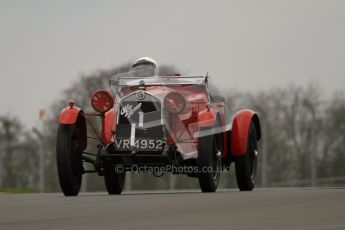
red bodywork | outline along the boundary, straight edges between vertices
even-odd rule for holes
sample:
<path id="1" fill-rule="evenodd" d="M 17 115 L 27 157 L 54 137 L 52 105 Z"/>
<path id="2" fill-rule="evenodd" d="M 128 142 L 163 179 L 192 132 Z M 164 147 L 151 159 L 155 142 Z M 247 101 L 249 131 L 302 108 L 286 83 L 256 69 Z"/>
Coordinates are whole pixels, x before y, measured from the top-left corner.
<path id="1" fill-rule="evenodd" d="M 102 119 L 102 138 L 105 143 L 111 143 L 113 139 L 113 133 L 117 132 L 116 131 L 116 124 L 115 126 L 116 117 L 117 113 L 115 111 L 113 107 L 112 109 L 105 113 L 104 117 Z"/>
<path id="2" fill-rule="evenodd" d="M 167 132 L 166 137 L 168 144 L 176 144 L 181 152 L 192 152 L 197 150 L 198 133 L 201 128 L 213 128 L 217 125 L 219 128 L 218 132 L 222 135 L 223 146 L 222 157 L 228 157 L 230 151 L 233 156 L 241 156 L 246 153 L 247 149 L 248 135 L 249 125 L 253 121 L 257 131 L 258 140 L 261 136 L 260 125 L 258 115 L 254 112 L 250 110 L 242 110 L 235 114 L 232 125 L 231 131 L 226 130 L 227 125 L 225 122 L 225 105 L 224 101 L 210 102 L 207 90 L 203 87 L 188 87 L 188 85 L 180 86 L 179 85 L 166 87 L 162 85 L 155 85 L 153 86 L 147 85 L 144 90 L 152 95 L 164 98 L 168 93 L 175 92 L 181 93 L 186 101 L 186 105 L 183 111 L 178 114 L 174 114 L 166 113 L 165 115 Z M 77 128 L 83 135 L 83 140 L 81 145 L 84 150 L 87 146 L 86 135 L 86 123 L 89 119 L 85 119 L 85 115 L 81 109 L 72 105 L 62 110 L 60 114 L 59 121 L 60 124 L 77 124 Z M 99 135 L 94 127 L 93 128 L 100 140 L 103 144 L 113 143 L 116 135 L 116 124 L 118 112 L 115 107 L 104 113 L 100 114 L 102 127 Z M 120 97 L 122 98 L 138 90 L 138 87 L 123 88 L 119 93 Z M 228 143 L 230 139 L 231 143 Z"/>
<path id="3" fill-rule="evenodd" d="M 163 98 L 170 93 L 177 92 L 185 97 L 186 103 L 186 107 L 181 113 L 173 115 L 169 113 L 165 113 L 166 121 L 166 126 L 168 130 L 167 141 L 170 144 L 177 144 L 181 152 L 195 152 L 197 149 L 197 138 L 195 135 L 199 130 L 201 128 L 211 128 L 215 126 L 217 122 L 222 127 L 223 139 L 224 143 L 226 143 L 226 138 L 224 113 L 224 102 L 220 103 L 209 103 L 209 96 L 204 87 L 195 87 L 192 85 L 185 85 L 182 87 L 179 85 L 166 87 L 162 85 L 156 85 L 154 86 L 147 86 L 145 91 L 153 95 L 159 95 Z M 134 86 L 133 88 L 124 90 L 120 93 L 121 97 L 125 97 L 138 89 Z M 223 157 L 228 154 L 228 144 L 223 144 Z M 113 123 L 107 126 L 117 126 Z"/>

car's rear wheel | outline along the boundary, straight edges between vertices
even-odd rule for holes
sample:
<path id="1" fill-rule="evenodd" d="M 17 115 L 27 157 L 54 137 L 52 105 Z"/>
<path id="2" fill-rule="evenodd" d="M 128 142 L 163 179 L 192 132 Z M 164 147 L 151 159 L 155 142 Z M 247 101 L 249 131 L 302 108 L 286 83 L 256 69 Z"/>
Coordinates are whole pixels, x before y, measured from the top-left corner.
<path id="1" fill-rule="evenodd" d="M 75 196 L 79 194 L 81 184 L 83 171 L 82 156 L 81 152 L 78 148 L 79 142 L 79 136 L 76 127 L 73 125 L 60 125 L 58 129 L 57 138 L 56 154 L 57 160 L 57 166 L 59 181 L 61 189 L 65 196 Z"/>
<path id="2" fill-rule="evenodd" d="M 258 151 L 257 142 L 257 136 L 255 126 L 253 122 L 252 121 L 249 129 L 247 150 L 245 154 L 243 156 L 237 157 L 235 159 L 235 167 L 237 183 L 240 190 L 241 191 L 250 191 L 254 189 L 255 183 L 257 167 L 257 155 Z"/>
<path id="3" fill-rule="evenodd" d="M 121 194 L 122 191 L 124 186 L 126 173 L 124 169 L 121 164 L 114 163 L 111 159 L 105 159 L 104 162 L 104 176 L 105 184 L 107 191 L 110 195 L 119 194 Z"/>
<path id="4" fill-rule="evenodd" d="M 220 134 L 216 135 L 211 135 L 200 137 L 198 141 L 198 158 L 197 160 L 199 172 L 198 176 L 200 188 L 201 188 L 202 192 L 215 192 L 218 186 L 220 178 L 220 172 L 222 164 L 221 157 L 221 141 L 216 139 L 219 139 Z"/>

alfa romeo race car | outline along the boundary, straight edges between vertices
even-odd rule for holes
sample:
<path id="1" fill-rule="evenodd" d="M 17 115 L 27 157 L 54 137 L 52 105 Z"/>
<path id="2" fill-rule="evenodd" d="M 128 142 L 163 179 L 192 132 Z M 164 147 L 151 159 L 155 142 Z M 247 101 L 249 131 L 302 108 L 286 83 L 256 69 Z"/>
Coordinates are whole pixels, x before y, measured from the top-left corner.
<path id="1" fill-rule="evenodd" d="M 256 175 L 258 148 L 257 142 L 261 137 L 261 131 L 259 117 L 254 111 L 247 109 L 238 111 L 233 117 L 232 122 L 227 122 L 225 111 L 225 102 L 223 96 L 211 95 L 208 88 L 209 76 L 181 76 L 177 74 L 162 76 L 143 77 L 141 73 L 144 69 L 115 75 L 110 81 L 110 90 L 102 89 L 96 90 L 91 97 L 91 105 L 96 112 L 86 112 L 76 106 L 75 101 L 69 101 L 68 106 L 61 111 L 59 119 L 59 126 L 57 134 L 57 166 L 60 185 L 63 193 L 67 196 L 75 196 L 79 193 L 83 174 L 95 172 L 104 177 L 106 188 L 109 194 L 120 194 L 124 186 L 126 172 L 131 171 L 151 172 L 158 177 L 163 173 L 185 174 L 192 177 L 198 178 L 202 192 L 215 192 L 218 186 L 221 172 L 229 168 L 231 161 L 235 163 L 236 178 L 238 186 L 241 191 L 249 191 L 254 188 Z M 88 138 L 94 138 L 98 140 L 97 151 L 93 153 L 87 152 Z M 99 117 L 101 126 L 100 131 L 96 128 L 96 123 L 91 123 L 90 116 Z M 84 166 L 87 162 L 92 165 L 92 170 L 85 170 Z M 88 135 L 88 130 L 94 133 L 94 137 Z"/>

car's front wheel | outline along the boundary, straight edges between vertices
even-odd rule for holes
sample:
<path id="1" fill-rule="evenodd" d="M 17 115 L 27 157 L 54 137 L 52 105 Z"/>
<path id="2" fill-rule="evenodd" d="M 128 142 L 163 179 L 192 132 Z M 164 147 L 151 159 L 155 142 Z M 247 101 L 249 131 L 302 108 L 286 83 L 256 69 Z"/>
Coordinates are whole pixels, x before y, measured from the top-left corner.
<path id="1" fill-rule="evenodd" d="M 221 140 L 216 141 L 220 134 L 215 135 L 210 135 L 199 137 L 198 144 L 198 158 L 197 160 L 199 172 L 198 176 L 200 188 L 201 188 L 202 192 L 215 192 L 218 186 L 220 178 L 220 172 L 222 164 L 221 157 Z"/>
<path id="2" fill-rule="evenodd" d="M 255 184 L 257 165 L 257 155 L 258 151 L 257 142 L 257 136 L 255 126 L 253 122 L 252 122 L 249 129 L 248 140 L 247 150 L 245 154 L 243 156 L 237 157 L 235 159 L 235 167 L 237 183 L 240 190 L 241 191 L 250 191 L 254 189 Z"/>
<path id="3" fill-rule="evenodd" d="M 78 195 L 80 188 L 82 179 L 83 169 L 82 160 L 82 156 L 81 152 L 78 148 L 79 142 L 79 136 L 75 126 L 73 125 L 60 125 L 58 129 L 57 138 L 56 154 L 58 175 L 61 189 L 65 196 L 74 196 Z"/>

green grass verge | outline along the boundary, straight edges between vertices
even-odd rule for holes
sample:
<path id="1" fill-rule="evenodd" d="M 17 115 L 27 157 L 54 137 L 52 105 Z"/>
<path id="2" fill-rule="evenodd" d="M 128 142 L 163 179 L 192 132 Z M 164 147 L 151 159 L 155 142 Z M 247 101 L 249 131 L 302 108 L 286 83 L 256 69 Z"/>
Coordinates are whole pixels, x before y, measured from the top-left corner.
<path id="1" fill-rule="evenodd" d="M 38 191 L 38 190 L 27 188 L 0 188 L 0 193 L 37 193 Z"/>

